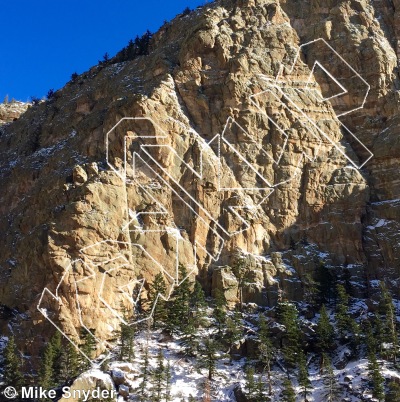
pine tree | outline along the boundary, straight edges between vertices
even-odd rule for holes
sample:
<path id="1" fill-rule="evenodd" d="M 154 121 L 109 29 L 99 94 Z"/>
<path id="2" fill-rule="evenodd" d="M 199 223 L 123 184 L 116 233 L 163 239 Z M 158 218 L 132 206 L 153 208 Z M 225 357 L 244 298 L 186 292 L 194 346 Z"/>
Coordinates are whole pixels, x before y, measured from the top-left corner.
<path id="1" fill-rule="evenodd" d="M 322 305 L 320 312 L 320 317 L 318 321 L 316 332 L 317 338 L 317 345 L 319 350 L 323 356 L 333 348 L 334 342 L 334 330 L 333 326 L 329 323 L 329 317 L 325 305 Z M 321 368 L 324 364 L 324 360 L 322 356 L 321 362 Z"/>
<path id="2" fill-rule="evenodd" d="M 151 401 L 156 402 L 160 402 L 162 401 L 165 376 L 164 357 L 161 347 L 158 352 L 157 359 L 157 365 L 152 374 L 152 379 L 153 387 L 151 397 Z"/>
<path id="3" fill-rule="evenodd" d="M 283 341 L 282 351 L 286 362 L 288 366 L 294 368 L 298 360 L 299 353 L 300 347 L 300 331 L 298 321 L 298 313 L 295 305 L 287 302 L 283 302 L 278 304 L 280 322 L 285 326 L 285 333 Z"/>
<path id="4" fill-rule="evenodd" d="M 79 359 L 78 352 L 75 346 L 69 342 L 62 350 L 60 361 L 60 378 L 61 382 L 64 382 L 75 377 L 79 374 Z"/>
<path id="5" fill-rule="evenodd" d="M 21 359 L 18 351 L 16 345 L 14 336 L 10 336 L 8 340 L 7 344 L 3 351 L 4 365 L 4 381 L 7 386 L 11 386 L 19 390 L 22 385 L 23 381 L 23 376 L 21 368 Z"/>
<path id="6" fill-rule="evenodd" d="M 324 399 L 328 402 L 338 402 L 342 400 L 341 395 L 341 390 L 338 382 L 334 373 L 332 365 L 330 359 L 326 354 L 323 359 L 324 363 L 323 372 L 323 379 L 324 389 L 323 393 Z"/>
<path id="7" fill-rule="evenodd" d="M 120 323 L 119 338 L 119 360 L 124 361 L 131 361 L 134 357 L 134 345 L 135 329 L 133 325 L 130 325 L 130 319 L 127 311 L 123 306 L 122 311 L 125 322 L 121 321 Z"/>
<path id="8" fill-rule="evenodd" d="M 189 304 L 190 300 L 191 291 L 190 289 L 191 285 L 188 278 L 188 273 L 186 268 L 184 265 L 180 264 L 178 268 L 179 278 L 179 285 L 174 290 L 168 303 L 168 323 L 167 327 L 171 333 L 178 333 L 182 332 L 186 324 L 186 322 L 189 316 L 190 308 Z"/>
<path id="9" fill-rule="evenodd" d="M 50 89 L 47 93 L 46 98 L 48 99 L 46 100 L 50 100 L 54 98 L 55 94 L 54 89 Z"/>
<path id="10" fill-rule="evenodd" d="M 245 260 L 240 256 L 238 256 L 235 260 L 233 264 L 231 269 L 238 283 L 237 298 L 238 296 L 240 309 L 241 311 L 243 307 L 243 287 L 244 287 L 247 270 Z"/>
<path id="11" fill-rule="evenodd" d="M 190 315 L 183 330 L 182 338 L 182 343 L 185 348 L 185 353 L 190 356 L 196 356 L 198 351 L 199 343 L 199 339 L 196 327 L 196 321 L 194 316 Z"/>
<path id="12" fill-rule="evenodd" d="M 54 352 L 52 343 L 48 342 L 46 346 L 42 355 L 39 376 L 39 383 L 42 388 L 47 389 L 51 389 L 54 385 L 53 369 L 54 359 Z"/>
<path id="13" fill-rule="evenodd" d="M 167 290 L 167 286 L 164 279 L 162 273 L 158 273 L 155 277 L 153 281 L 150 286 L 148 300 L 149 300 L 150 308 L 153 309 L 153 328 L 157 328 L 161 327 L 165 321 L 167 316 L 166 303 L 164 299 L 159 295 L 166 295 Z"/>
<path id="14" fill-rule="evenodd" d="M 172 380 L 171 370 L 170 361 L 168 360 L 166 365 L 164 379 L 165 377 L 165 386 L 164 401 L 166 402 L 170 402 L 171 400 L 171 378 Z"/>
<path id="15" fill-rule="evenodd" d="M 193 290 L 190 296 L 190 307 L 191 313 L 194 318 L 194 324 L 196 329 L 202 327 L 205 323 L 205 309 L 207 305 L 205 298 L 204 292 L 200 283 L 196 280 L 194 285 Z"/>
<path id="16" fill-rule="evenodd" d="M 62 341 L 62 334 L 58 331 L 57 330 L 51 339 L 51 340 L 53 351 L 53 371 L 54 375 L 53 376 L 55 384 L 59 385 L 62 381 L 61 376 L 61 357 L 63 348 Z"/>
<path id="17" fill-rule="evenodd" d="M 88 370 L 91 366 L 91 361 L 87 359 L 93 359 L 96 348 L 95 329 L 90 329 L 91 333 L 86 330 L 85 328 L 81 328 L 80 335 L 80 351 L 85 355 L 79 354 L 79 369 L 82 371 Z"/>
<path id="18" fill-rule="evenodd" d="M 141 381 L 138 390 L 139 401 L 142 402 L 146 402 L 148 401 L 148 397 L 147 386 L 149 379 L 149 353 L 147 345 L 145 349 L 144 348 L 143 362 L 141 366 L 141 375 L 140 373 Z"/>
<path id="19" fill-rule="evenodd" d="M 337 292 L 338 298 L 335 317 L 336 319 L 340 337 L 343 341 L 349 338 L 350 340 L 350 345 L 355 352 L 359 345 L 359 334 L 360 330 L 358 325 L 354 319 L 350 317 L 349 310 L 349 296 L 344 286 L 338 283 L 337 288 Z"/>
<path id="20" fill-rule="evenodd" d="M 337 288 L 337 292 L 338 298 L 335 317 L 337 322 L 337 326 L 339 330 L 339 335 L 343 338 L 346 332 L 348 331 L 350 318 L 348 311 L 349 303 L 349 297 L 346 291 L 344 286 L 338 283 Z"/>
<path id="21" fill-rule="evenodd" d="M 391 380 L 388 385 L 388 389 L 387 393 L 385 397 L 385 402 L 400 402 L 400 384 L 395 380 Z"/>
<path id="22" fill-rule="evenodd" d="M 384 334 L 383 324 L 381 319 L 377 314 L 373 317 L 372 321 L 372 325 L 374 337 L 376 344 L 377 353 L 382 354 L 382 349 L 386 334 Z"/>
<path id="23" fill-rule="evenodd" d="M 364 329 L 365 335 L 365 342 L 367 349 L 367 355 L 376 355 L 377 351 L 377 341 L 373 333 L 372 327 L 369 321 L 366 321 L 365 324 L 365 331 Z"/>
<path id="24" fill-rule="evenodd" d="M 368 357 L 368 361 L 369 377 L 372 389 L 372 393 L 373 397 L 379 401 L 383 401 L 385 396 L 384 387 L 384 377 L 381 375 L 380 368 L 375 355 L 371 354 Z"/>
<path id="25" fill-rule="evenodd" d="M 283 387 L 282 392 L 282 402 L 296 402 L 296 396 L 292 383 L 289 378 L 285 378 L 282 384 Z"/>
<path id="26" fill-rule="evenodd" d="M 216 341 L 212 339 L 208 338 L 204 341 L 204 344 L 200 351 L 203 358 L 199 360 L 199 364 L 201 368 L 206 368 L 208 372 L 208 381 L 212 381 L 216 368 L 217 356 L 218 345 Z"/>
<path id="27" fill-rule="evenodd" d="M 125 324 L 121 322 L 120 325 L 120 348 L 119 359 L 122 361 L 131 361 L 134 357 L 134 342 L 135 330 L 133 326 Z"/>
<path id="28" fill-rule="evenodd" d="M 107 63 L 110 59 L 109 54 L 106 52 L 103 56 L 102 64 L 103 63 Z"/>
<path id="29" fill-rule="evenodd" d="M 258 333 L 260 341 L 258 349 L 259 349 L 259 361 L 262 363 L 267 374 L 269 395 L 273 394 L 272 393 L 271 368 L 274 357 L 275 359 L 275 348 L 274 348 L 271 340 L 267 322 L 263 314 L 259 314 L 258 325 L 259 329 Z"/>
<path id="30" fill-rule="evenodd" d="M 232 317 L 227 317 L 226 322 L 226 333 L 224 337 L 224 339 L 228 344 L 230 349 L 231 348 L 232 348 L 236 342 L 240 341 L 243 335 L 242 323 L 242 319 L 241 315 L 239 311 L 235 311 Z"/>
<path id="31" fill-rule="evenodd" d="M 318 284 L 315 280 L 312 274 L 308 273 L 307 273 L 303 276 L 302 281 L 304 289 L 304 301 L 310 305 L 312 309 L 313 313 L 315 310 L 315 308 L 318 303 L 319 295 L 319 291 Z"/>
<path id="32" fill-rule="evenodd" d="M 222 336 L 223 330 L 226 323 L 226 312 L 227 302 L 224 293 L 220 289 L 216 289 L 215 292 L 215 307 L 213 313 L 213 315 L 217 324 L 218 334 L 220 336 Z"/>
<path id="33" fill-rule="evenodd" d="M 379 305 L 380 314 L 385 315 L 385 319 L 384 324 L 386 329 L 387 341 L 390 345 L 390 349 L 388 351 L 388 357 L 392 358 L 394 364 L 396 364 L 398 352 L 398 335 L 396 323 L 396 317 L 394 309 L 393 300 L 391 295 L 387 289 L 383 282 L 381 282 L 381 297 Z"/>
<path id="34" fill-rule="evenodd" d="M 255 402 L 265 402 L 270 400 L 270 398 L 265 396 L 265 385 L 263 381 L 263 376 L 261 375 L 259 375 L 258 380 L 256 386 L 256 391 L 254 399 Z"/>
<path id="35" fill-rule="evenodd" d="M 307 394 L 311 387 L 311 383 L 309 379 L 308 371 L 307 366 L 306 357 L 302 351 L 300 354 L 299 352 L 299 360 L 298 381 L 299 385 L 302 389 L 302 390 L 304 397 L 304 401 L 306 402 L 307 400 Z"/>
<path id="36" fill-rule="evenodd" d="M 257 388 L 254 376 L 255 376 L 255 372 L 254 367 L 250 366 L 247 366 L 245 372 L 245 381 L 246 395 L 247 399 L 252 400 L 253 400 L 256 394 Z"/>

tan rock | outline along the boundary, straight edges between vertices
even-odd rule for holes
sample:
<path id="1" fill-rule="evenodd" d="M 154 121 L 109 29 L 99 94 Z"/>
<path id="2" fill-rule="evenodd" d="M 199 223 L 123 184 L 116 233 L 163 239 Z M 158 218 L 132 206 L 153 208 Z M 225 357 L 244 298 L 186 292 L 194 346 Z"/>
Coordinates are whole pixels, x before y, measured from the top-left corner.
<path id="1" fill-rule="evenodd" d="M 79 166 L 75 166 L 73 170 L 73 180 L 74 184 L 78 184 L 77 185 L 85 183 L 87 180 L 87 174 L 83 167 Z"/>
<path id="2" fill-rule="evenodd" d="M 302 2 L 291 0 L 236 1 L 224 0 L 207 5 L 203 11 L 176 19 L 154 35 L 151 54 L 122 64 L 92 69 L 81 76 L 87 92 L 83 97 L 78 81 L 67 84 L 53 104 L 61 111 L 49 114 L 46 102 L 31 108 L 16 121 L 0 128 L 0 232 L 6 234 L 0 248 L 0 303 L 25 314 L 17 319 L 21 334 L 32 333 L 30 351 L 34 356 L 41 348 L 41 336 L 54 328 L 35 309 L 44 287 L 55 291 L 70 262 L 80 259 L 92 268 L 97 278 L 80 286 L 82 305 L 86 321 L 102 339 L 110 339 L 119 317 L 99 301 L 100 275 L 115 258 L 127 259 L 127 269 L 115 271 L 103 299 L 117 310 L 123 297 L 118 289 L 122 283 L 140 278 L 150 282 L 163 266 L 167 275 L 174 275 L 176 250 L 181 262 L 198 273 L 206 290 L 223 289 L 230 303 L 237 303 L 237 281 L 229 268 L 238 249 L 248 258 L 249 280 L 243 291 L 246 301 L 273 306 L 282 295 L 298 301 L 304 297 L 304 278 L 315 271 L 321 252 L 330 266 L 349 270 L 363 293 L 364 278 L 395 277 L 400 265 L 398 246 L 400 182 L 398 178 L 399 154 L 399 79 L 398 75 L 399 7 L 392 8 L 388 2 Z M 323 36 L 372 87 L 363 110 L 342 117 L 342 121 L 375 155 L 361 171 L 352 168 L 344 155 L 362 160 L 366 152 L 340 126 L 336 113 L 360 105 L 364 97 L 358 80 L 323 45 L 310 49 L 308 56 L 291 70 L 283 70 L 284 89 L 309 79 L 315 59 L 328 66 L 333 77 L 345 72 L 342 82 L 349 92 L 324 105 L 310 92 L 290 91 L 291 97 L 317 126 L 298 121 L 268 89 L 281 70 L 281 64 L 290 65 L 300 44 Z M 63 308 L 49 303 L 67 334 L 77 335 L 80 324 L 72 275 L 66 278 L 60 289 Z M 332 85 L 315 75 L 309 83 L 313 90 L 329 91 Z M 147 140 L 150 146 L 144 159 L 133 157 Z M 259 187 L 265 180 L 274 185 L 271 195 Z M 221 148 L 213 138 L 217 133 L 225 133 Z M 138 117 L 136 121 L 127 120 L 112 131 L 122 117 Z M 84 268 L 75 272 L 78 281 L 86 276 Z M 8 320 L 1 319 L 0 330 L 8 331 Z M 104 170 L 106 135 L 109 154 Z M 151 262 L 144 249 L 160 263 Z M 126 169 L 129 181 L 120 180 Z M 150 159 L 157 168 L 146 166 Z M 219 191 L 221 184 L 230 190 Z M 257 186 L 258 191 L 243 191 Z"/>

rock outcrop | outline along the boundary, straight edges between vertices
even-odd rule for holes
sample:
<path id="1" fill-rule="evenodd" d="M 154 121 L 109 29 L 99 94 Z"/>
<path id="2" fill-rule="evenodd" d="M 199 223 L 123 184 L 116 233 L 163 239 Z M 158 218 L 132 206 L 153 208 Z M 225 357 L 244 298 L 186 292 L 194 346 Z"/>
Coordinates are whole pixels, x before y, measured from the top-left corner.
<path id="1" fill-rule="evenodd" d="M 17 121 L 0 129 L 0 174 L 3 190 L 0 196 L 0 230 L 4 235 L 0 250 L 0 302 L 9 312 L 1 321 L 2 331 L 10 324 L 16 334 L 29 334 L 30 343 L 24 347 L 36 353 L 51 326 L 36 307 L 44 287 L 58 294 L 45 300 L 47 311 L 69 336 L 76 338 L 80 325 L 78 304 L 87 324 L 102 339 L 109 339 L 123 297 L 121 286 L 139 279 L 149 283 L 159 271 L 171 285 L 176 277 L 177 260 L 199 276 L 206 290 L 229 283 L 229 296 L 233 302 L 235 281 L 229 268 L 238 256 L 245 259 L 250 273 L 243 293 L 244 301 L 273 305 L 280 296 L 299 301 L 304 295 L 304 285 L 322 261 L 329 268 L 348 272 L 360 295 L 369 291 L 368 280 L 385 277 L 398 280 L 399 208 L 399 79 L 398 64 L 400 4 L 359 0 L 298 3 L 293 0 L 221 0 L 168 22 L 153 36 L 150 54 L 127 62 L 96 66 L 58 91 L 52 100 L 32 107 Z M 324 39 L 363 79 L 355 78 L 353 72 L 322 40 L 302 52 L 299 46 L 319 38 Z M 360 170 L 356 167 L 366 160 L 366 149 L 348 133 L 350 129 L 374 155 Z M 313 70 L 315 61 L 330 68 L 328 72 Z M 336 96 L 338 84 L 346 90 L 343 96 Z M 366 81 L 371 88 L 364 104 Z M 106 287 L 102 285 L 105 276 L 109 282 Z"/>
<path id="2" fill-rule="evenodd" d="M 30 105 L 31 104 L 27 103 L 16 101 L 12 100 L 14 101 L 9 102 L 5 102 L 0 104 L 0 125 L 4 125 L 3 124 L 12 122 L 16 120 L 27 110 Z"/>

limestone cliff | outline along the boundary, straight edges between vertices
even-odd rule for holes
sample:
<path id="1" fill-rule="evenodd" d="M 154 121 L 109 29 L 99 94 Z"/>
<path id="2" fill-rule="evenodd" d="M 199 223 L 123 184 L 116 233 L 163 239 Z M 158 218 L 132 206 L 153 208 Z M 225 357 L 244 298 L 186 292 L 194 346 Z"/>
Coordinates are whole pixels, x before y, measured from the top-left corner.
<path id="1" fill-rule="evenodd" d="M 110 328 L 118 319 L 115 314 L 124 298 L 119 288 L 140 279 L 148 283 L 160 269 L 172 283 L 175 278 L 177 249 L 180 262 L 197 272 L 206 290 L 236 282 L 228 267 L 241 257 L 250 271 L 244 300 L 268 306 L 283 294 L 289 299 L 300 300 L 309 277 L 320 263 L 351 276 L 358 294 L 368 293 L 368 280 L 387 277 L 396 281 L 399 276 L 399 193 L 398 166 L 400 154 L 399 127 L 399 2 L 355 0 L 342 1 L 248 0 L 220 0 L 165 24 L 152 38 L 149 55 L 121 63 L 110 62 L 93 68 L 66 85 L 49 101 L 32 107 L 17 121 L 0 129 L 1 219 L 0 288 L 1 330 L 10 322 L 15 332 L 31 339 L 25 347 L 34 352 L 51 327 L 36 308 L 44 288 L 59 292 L 60 304 L 50 297 L 44 303 L 57 324 L 74 338 L 81 323 L 75 297 L 78 292 L 83 321 L 103 339 L 111 338 Z M 330 92 L 337 96 L 337 86 L 347 92 L 324 102 Z M 361 169 L 356 168 L 366 160 L 366 148 L 374 155 Z M 329 70 L 314 71 L 316 61 Z M 365 81 L 371 87 L 364 104 Z M 323 38 L 306 49 L 299 46 Z"/>

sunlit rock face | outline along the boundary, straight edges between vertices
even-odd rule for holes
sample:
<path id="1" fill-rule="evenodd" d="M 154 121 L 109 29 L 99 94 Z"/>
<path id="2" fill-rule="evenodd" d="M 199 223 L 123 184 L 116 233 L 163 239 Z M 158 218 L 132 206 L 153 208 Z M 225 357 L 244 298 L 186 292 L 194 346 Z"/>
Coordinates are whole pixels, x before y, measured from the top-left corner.
<path id="1" fill-rule="evenodd" d="M 1 326 L 5 333 L 10 322 L 23 339 L 31 339 L 24 347 L 34 353 L 54 328 L 37 308 L 44 287 L 56 295 L 45 300 L 47 314 L 72 338 L 77 337 L 82 321 L 104 340 L 110 340 L 118 323 L 121 306 L 129 307 L 122 289 L 132 294 L 137 283 L 144 284 L 138 295 L 145 305 L 148 285 L 160 271 L 171 286 L 177 281 L 177 264 L 184 264 L 211 294 L 217 288 L 225 290 L 231 303 L 238 296 L 236 279 L 229 267 L 240 261 L 248 272 L 242 300 L 270 307 L 281 297 L 301 301 L 309 278 L 321 264 L 349 277 L 358 296 L 369 292 L 368 280 L 383 278 L 398 279 L 399 209 L 399 100 L 398 49 L 400 4 L 379 1 L 323 2 L 314 1 L 300 5 L 295 1 L 218 1 L 165 24 L 153 37 L 149 54 L 131 61 L 97 66 L 70 82 L 49 101 L 31 107 L 18 120 L 0 129 L 0 229 L 4 239 L 0 245 L 0 304 L 4 305 Z"/>

